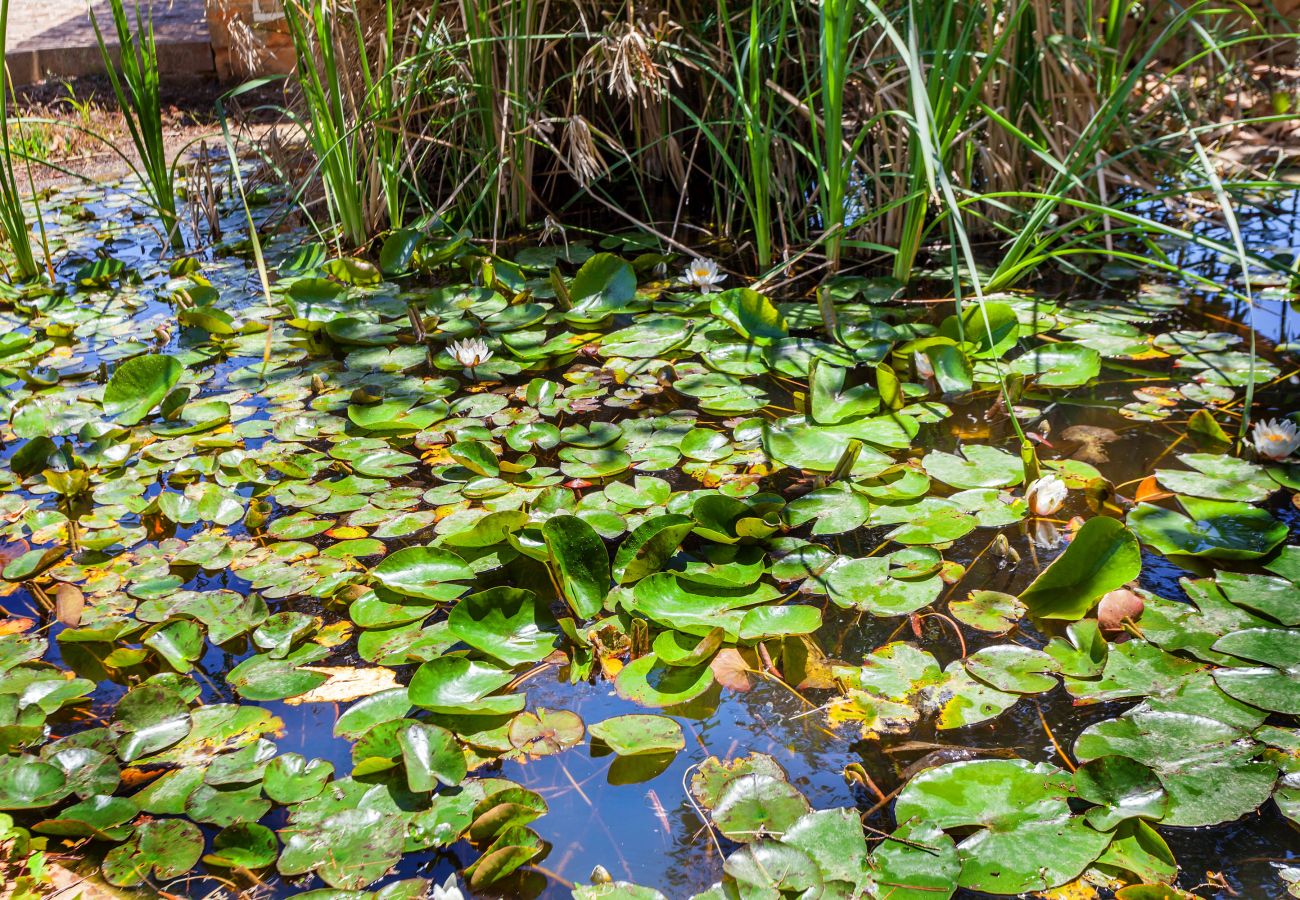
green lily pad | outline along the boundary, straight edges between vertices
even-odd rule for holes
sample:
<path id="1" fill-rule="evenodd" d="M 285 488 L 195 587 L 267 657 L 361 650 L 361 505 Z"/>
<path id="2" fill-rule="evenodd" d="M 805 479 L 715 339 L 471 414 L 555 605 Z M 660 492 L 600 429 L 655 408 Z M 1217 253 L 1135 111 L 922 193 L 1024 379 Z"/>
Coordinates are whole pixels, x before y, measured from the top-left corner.
<path id="1" fill-rule="evenodd" d="M 788 327 L 780 312 L 765 296 L 749 288 L 734 288 L 720 293 L 710 302 L 710 312 L 730 326 L 744 338 L 761 347 L 788 335 Z"/>
<path id="2" fill-rule="evenodd" d="M 632 756 L 681 751 L 685 746 L 685 739 L 680 725 L 674 720 L 665 716 L 646 714 L 629 714 L 608 719 L 590 726 L 588 730 L 593 739 L 598 739 L 620 756 Z"/>
<path id="3" fill-rule="evenodd" d="M 1052 562 L 1020 595 L 1020 600 L 1032 615 L 1040 618 L 1075 620 L 1082 618 L 1103 595 L 1124 585 L 1137 578 L 1141 571 L 1141 554 L 1137 537 L 1120 521 L 1106 517 L 1095 517 L 1085 522 L 1061 556 Z"/>
<path id="4" fill-rule="evenodd" d="M 115 417 L 119 424 L 129 426 L 137 423 L 161 403 L 166 395 L 179 380 L 184 369 L 177 359 L 164 355 L 144 355 L 127 360 L 117 367 L 104 389 L 103 402 L 105 413 Z"/>
<path id="5" fill-rule="evenodd" d="M 1177 458 L 1192 471 L 1161 469 L 1156 472 L 1157 479 L 1165 489 L 1180 494 L 1222 501 L 1262 502 L 1278 487 L 1264 468 L 1247 461 L 1228 456 L 1208 453 L 1180 454 Z"/>
<path id="6" fill-rule="evenodd" d="M 491 664 L 454 656 L 443 656 L 425 663 L 414 674 L 408 687 L 410 701 L 419 706 L 440 713 L 474 715 L 495 715 L 517 712 L 523 708 L 524 696 L 520 694 L 495 695 L 495 691 L 512 681 L 513 677 L 510 671 Z"/>
<path id="7" fill-rule="evenodd" d="M 459 601 L 448 616 L 448 626 L 451 633 L 467 644 L 509 665 L 518 665 L 543 659 L 554 647 L 558 628 L 549 611 L 531 591 L 505 587 L 498 587 L 465 596 Z"/>
<path id="8" fill-rule="evenodd" d="M 1019 457 L 993 447 L 984 445 L 969 445 L 963 448 L 963 457 L 941 451 L 932 451 L 922 460 L 927 475 L 958 489 L 991 488 L 1011 487 L 1022 482 L 1024 475 L 1024 465 Z"/>
<path id="9" fill-rule="evenodd" d="M 131 841 L 109 851 L 102 863 L 103 876 L 109 883 L 119 887 L 132 887 L 147 880 L 166 881 L 184 874 L 197 864 L 203 851 L 204 839 L 198 827 L 192 823 L 178 819 L 161 819 L 141 823 Z"/>
<path id="10" fill-rule="evenodd" d="M 449 551 L 435 547 L 408 547 L 393 552 L 371 570 L 371 577 L 389 589 L 406 596 L 437 601 L 451 599 L 463 592 L 464 588 L 447 586 L 445 582 L 472 580 L 475 574 L 460 557 Z"/>
<path id="11" fill-rule="evenodd" d="M 667 666 L 652 653 L 634 660 L 620 671 L 615 681 L 616 688 L 620 696 L 644 706 L 655 708 L 673 706 L 685 703 L 700 696 L 712 686 L 714 680 L 712 671 L 708 665 L 692 667 Z"/>
<path id="12" fill-rule="evenodd" d="M 1161 553 L 1233 560 L 1256 559 L 1267 554 L 1287 537 L 1288 528 L 1265 511 L 1243 503 L 1206 500 L 1193 497 L 1179 497 L 1187 515 L 1148 503 L 1141 503 L 1128 514 L 1128 523 L 1141 540 Z"/>
<path id="13" fill-rule="evenodd" d="M 1101 831 L 1110 831 L 1123 820 L 1134 817 L 1142 817 L 1159 821 L 1164 815 L 1168 806 L 1168 798 L 1163 786 L 1152 770 L 1140 763 L 1122 756 L 1102 756 L 1089 761 L 1078 768 L 1074 774 L 1075 788 L 1081 798 L 1098 806 L 1085 814 L 1089 824 Z"/>
<path id="14" fill-rule="evenodd" d="M 608 553 L 600 537 L 591 526 L 577 516 L 563 515 L 550 518 L 543 524 L 542 533 L 564 598 L 582 619 L 591 618 L 601 611 L 612 581 Z"/>
<path id="15" fill-rule="evenodd" d="M 958 884 L 969 889 L 1005 894 L 1051 889 L 1075 878 L 1104 851 L 1112 836 L 1092 829 L 1081 816 L 1071 814 L 1067 801 L 1074 791 L 1070 775 L 1046 763 L 1032 764 L 1022 760 L 978 760 L 947 764 L 918 774 L 905 786 L 895 802 L 895 816 L 900 823 L 924 823 L 944 830 L 977 828 L 956 845 L 962 866 Z"/>
<path id="16" fill-rule="evenodd" d="M 1135 760 L 1154 771 L 1168 795 L 1168 808 L 1161 821 L 1167 825 L 1202 826 L 1231 821 L 1254 810 L 1268 798 L 1277 775 L 1276 765 L 1254 760 L 1258 748 L 1241 729 L 1202 715 L 1139 709 L 1086 728 L 1075 742 L 1075 756 L 1084 763 L 1097 757 L 1115 755 Z"/>

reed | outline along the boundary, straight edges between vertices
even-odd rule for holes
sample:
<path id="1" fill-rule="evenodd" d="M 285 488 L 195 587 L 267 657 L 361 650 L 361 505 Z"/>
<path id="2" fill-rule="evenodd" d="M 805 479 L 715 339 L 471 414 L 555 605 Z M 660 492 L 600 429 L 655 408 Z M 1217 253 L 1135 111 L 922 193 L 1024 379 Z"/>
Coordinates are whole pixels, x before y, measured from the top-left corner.
<path id="1" fill-rule="evenodd" d="M 656 18 L 632 0 L 614 5 L 572 0 L 446 0 L 419 11 L 384 0 L 371 20 L 356 19 L 349 49 L 341 46 L 338 26 L 322 0 L 298 0 L 312 4 L 294 18 L 306 113 L 303 118 L 334 224 L 353 246 L 410 216 L 401 205 L 412 203 L 495 239 L 590 203 L 640 222 L 668 247 L 694 242 L 688 223 L 704 223 L 764 269 L 797 258 L 829 271 L 846 259 L 886 265 L 901 282 L 965 252 L 963 242 L 994 267 L 981 289 L 999 290 L 1027 278 L 1047 262 L 1077 258 L 1081 240 L 1103 254 L 1149 227 L 1125 205 L 1133 191 L 1158 192 L 1161 179 L 1193 176 L 1191 190 L 1218 198 L 1197 168 L 1188 136 L 1168 127 L 1177 96 L 1191 109 L 1215 102 L 1245 78 L 1243 46 L 1284 39 L 1225 16 L 1229 1 L 1197 0 L 1179 9 L 1120 0 L 674 0 Z M 386 213 L 360 212 L 376 195 L 387 198 Z M 340 66 L 354 68 L 355 88 L 339 75 Z"/>
<path id="2" fill-rule="evenodd" d="M 90 16 L 98 46 L 114 94 L 139 159 L 138 171 L 150 203 L 158 214 L 168 242 L 176 250 L 184 249 L 184 242 L 177 213 L 175 186 L 179 153 L 176 160 L 168 160 L 163 132 L 158 61 L 151 13 L 147 18 L 136 3 L 134 30 L 122 0 L 110 0 L 110 9 L 120 55 L 116 66 L 92 6 Z"/>
<path id="3" fill-rule="evenodd" d="M 5 51 L 9 6 L 9 0 L 0 0 L 0 155 L 0 226 L 13 254 L 17 279 L 30 280 L 38 277 L 41 271 L 32 243 L 32 238 L 14 168 L 10 142 L 11 135 L 7 107 L 7 99 L 11 93 Z"/>

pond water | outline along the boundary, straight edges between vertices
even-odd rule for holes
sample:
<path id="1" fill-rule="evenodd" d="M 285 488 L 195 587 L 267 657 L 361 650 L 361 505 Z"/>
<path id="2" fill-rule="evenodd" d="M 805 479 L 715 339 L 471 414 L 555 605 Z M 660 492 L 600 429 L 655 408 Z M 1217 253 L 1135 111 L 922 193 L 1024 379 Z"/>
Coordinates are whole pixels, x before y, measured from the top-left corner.
<path id="1" fill-rule="evenodd" d="M 973 896 L 1092 865 L 1103 897 L 1125 880 L 1174 873 L 1154 839 L 1109 851 L 1079 814 L 1106 804 L 1030 779 L 1029 799 L 985 786 L 920 843 L 962 847 L 971 876 L 943 876 L 950 855 L 905 883 L 877 855 L 895 829 L 898 791 L 980 760 L 1045 764 L 1066 780 L 1081 756 L 1136 759 L 1159 777 L 1159 830 L 1179 868 L 1174 883 L 1203 897 L 1287 897 L 1280 869 L 1296 856 L 1296 796 L 1282 773 L 1299 771 L 1293 653 L 1214 649 L 1224 635 L 1262 629 L 1286 643 L 1300 617 L 1293 556 L 1295 471 L 1260 460 L 1226 470 L 1188 424 L 1209 419 L 1235 435 L 1249 365 L 1240 336 L 1242 305 L 1118 269 L 1086 297 L 997 296 L 999 336 L 957 360 L 952 339 L 891 359 L 890 346 L 950 332 L 951 304 L 882 302 L 879 280 L 842 279 L 833 343 L 815 303 L 765 301 L 692 291 L 659 275 L 632 237 L 574 245 L 561 298 L 547 272 L 564 247 L 514 248 L 495 264 L 496 297 L 463 242 L 435 235 L 419 250 L 434 274 L 398 279 L 312 257 L 309 234 L 278 234 L 265 249 L 276 278 L 269 303 L 238 239 L 171 273 L 141 206 L 118 186 L 68 191 L 49 202 L 60 283 L 83 283 L 66 296 L 13 295 L 5 305 L 5 371 L 12 377 L 4 515 L 7 697 L 52 678 L 36 659 L 88 680 L 37 716 L 23 698 L 0 724 L 10 752 L 0 794 L 22 824 L 88 842 L 75 849 L 123 884 L 146 880 L 187 897 L 235 887 L 284 897 L 327 887 L 373 890 L 416 877 L 442 883 L 500 847 L 521 847 L 522 868 L 474 888 L 475 895 L 568 897 L 600 865 L 615 879 L 687 898 L 734 874 L 744 844 L 711 827 L 719 807 L 690 787 L 708 760 L 767 754 L 812 809 L 865 812 L 864 889 L 880 897 Z M 1204 554 L 1170 553 L 1182 525 L 1127 519 L 1142 540 L 1140 588 L 1148 609 L 1093 671 L 1064 637 L 1068 619 L 1040 620 L 1011 605 L 1068 545 L 1047 533 L 1126 514 L 1138 491 L 1172 512 L 1189 493 Z M 480 816 L 504 778 L 544 799 L 547 812 L 470 841 L 411 839 L 412 817 L 455 789 L 404 791 L 420 752 L 388 724 L 411 720 L 466 747 Z M 522 692 L 526 711 L 570 711 L 588 726 L 631 713 L 666 714 L 681 726 L 682 750 L 621 756 L 581 735 L 511 725 L 513 717 L 462 714 L 498 690 Z M 667 514 L 690 527 L 603 600 L 606 629 L 593 649 L 561 636 L 553 617 L 584 620 L 585 568 L 604 546 L 612 558 L 641 524 Z M 207 846 L 255 847 L 254 820 L 297 842 L 273 866 L 194 862 L 170 872 L 131 821 L 196 821 Z M 1300 325 L 1276 286 L 1257 294 L 1259 418 L 1297 410 L 1296 359 L 1270 345 L 1300 340 Z M 273 751 L 331 763 L 335 779 L 388 790 L 388 800 L 341 799 L 339 809 L 375 817 L 314 819 L 266 774 Z M 1063 506 L 1035 518 L 1025 510 L 1020 444 L 1000 397 L 998 375 L 1009 374 L 1041 465 L 1070 487 Z M 1025 803 L 1057 822 L 1062 851 L 1010 812 L 991 823 L 1025 846 L 1018 876 L 973 839 L 982 809 Z M 335 680 L 304 666 L 395 675 L 368 739 L 342 715 L 373 688 L 295 703 Z M 493 587 L 530 591 L 523 616 L 556 638 L 513 645 L 462 597 Z M 60 779 L 90 778 L 65 760 L 76 745 L 124 776 L 19 802 L 16 785 L 64 750 Z M 649 677 L 627 665 L 678 628 L 683 652 L 708 635 L 714 617 L 727 633 L 712 668 L 656 664 Z M 1242 222 L 1251 247 L 1300 252 L 1296 195 Z M 430 570 L 370 574 L 387 554 L 437 543 L 469 562 L 471 577 Z M 1263 578 L 1298 615 L 1224 602 L 1226 572 Z M 745 812 L 777 846 L 791 794 L 769 786 Z M 178 765 L 208 773 L 178 799 L 135 793 Z M 259 708 L 271 716 L 199 735 L 195 709 Z M 1192 729 L 1106 735 L 1139 704 Z M 136 797 L 115 819 L 52 813 L 83 797 Z M 403 692 L 435 660 L 465 657 L 491 672 L 474 685 L 441 671 Z M 955 609 L 973 591 L 999 592 L 1002 628 Z M 808 851 L 786 873 L 791 895 L 836 897 L 823 859 L 816 889 L 798 879 Z M 449 341 L 480 336 L 494 353 L 471 369 L 451 360 Z M 701 673 L 680 704 L 637 703 L 684 672 Z M 61 585 L 76 585 L 87 602 L 66 625 L 49 608 Z M 85 461 L 89 486 L 64 501 L 45 471 L 77 470 Z M 1231 265 L 1188 249 L 1184 265 L 1231 284 Z M 179 366 L 118 380 L 126 360 L 166 356 Z M 930 654 L 913 669 L 878 656 L 894 640 Z M 963 668 L 974 653 L 1028 647 L 1016 660 Z M 828 476 L 858 439 L 861 447 L 849 486 Z M 895 405 L 875 365 L 889 358 L 904 382 Z M 1268 688 L 1219 690 L 1264 665 Z M 868 657 L 891 688 L 851 683 Z M 1111 536 L 1099 555 L 1136 553 L 1136 539 Z M 484 509 L 521 515 L 485 532 Z M 807 607 L 796 619 L 736 612 Z M 52 561 L 37 551 L 74 542 L 78 551 Z M 1199 462 L 1202 474 L 1142 480 Z M 750 873 L 746 896 L 777 896 Z M 229 211 L 225 233 L 239 236 L 242 210 Z M 391 853 L 393 826 L 407 836 L 406 852 Z M 240 601 L 256 591 L 267 601 L 260 614 Z"/>

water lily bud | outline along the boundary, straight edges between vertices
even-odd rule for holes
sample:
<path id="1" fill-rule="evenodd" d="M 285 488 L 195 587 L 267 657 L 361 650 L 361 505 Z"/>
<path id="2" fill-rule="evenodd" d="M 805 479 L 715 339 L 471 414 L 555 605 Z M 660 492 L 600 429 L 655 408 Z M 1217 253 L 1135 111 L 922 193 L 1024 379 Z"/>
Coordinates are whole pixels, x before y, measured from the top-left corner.
<path id="1" fill-rule="evenodd" d="M 1063 481 L 1053 473 L 1042 477 L 1031 483 L 1026 490 L 1025 498 L 1031 514 L 1037 517 L 1047 517 L 1058 511 L 1063 505 L 1068 493 L 1068 489 Z"/>
<path id="2" fill-rule="evenodd" d="M 613 879 L 608 870 L 603 866 L 598 864 L 593 869 L 589 879 L 591 884 L 596 885 L 607 884 L 612 883 Z"/>
<path id="3" fill-rule="evenodd" d="M 1098 606 L 1098 622 L 1102 632 L 1113 633 L 1123 631 L 1124 620 L 1135 621 L 1140 618 L 1144 610 L 1144 600 L 1136 593 L 1126 587 L 1108 592 L 1103 596 Z"/>

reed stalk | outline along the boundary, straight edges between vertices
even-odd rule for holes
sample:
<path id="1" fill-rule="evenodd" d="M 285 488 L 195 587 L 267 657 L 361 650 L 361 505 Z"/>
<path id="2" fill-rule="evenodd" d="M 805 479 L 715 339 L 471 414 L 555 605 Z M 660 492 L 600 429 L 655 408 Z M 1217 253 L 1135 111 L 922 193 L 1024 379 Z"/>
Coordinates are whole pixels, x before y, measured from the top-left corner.
<path id="1" fill-rule="evenodd" d="M 92 6 L 90 16 L 101 56 L 115 97 L 140 161 L 138 171 L 150 203 L 158 215 L 170 246 L 175 250 L 184 250 L 184 242 L 176 207 L 176 169 L 174 161 L 168 161 L 163 131 L 159 67 L 151 12 L 147 18 L 136 3 L 134 34 L 123 0 L 108 0 L 119 49 L 119 60 L 116 66 Z"/>
<path id="2" fill-rule="evenodd" d="M 0 226 L 14 256 L 16 270 L 13 274 L 20 280 L 32 280 L 40 275 L 41 269 L 37 261 L 32 243 L 32 238 L 14 168 L 10 142 L 10 128 L 8 114 L 8 98 L 12 91 L 9 80 L 5 51 L 9 8 L 9 0 L 0 0 L 0 154 Z"/>

